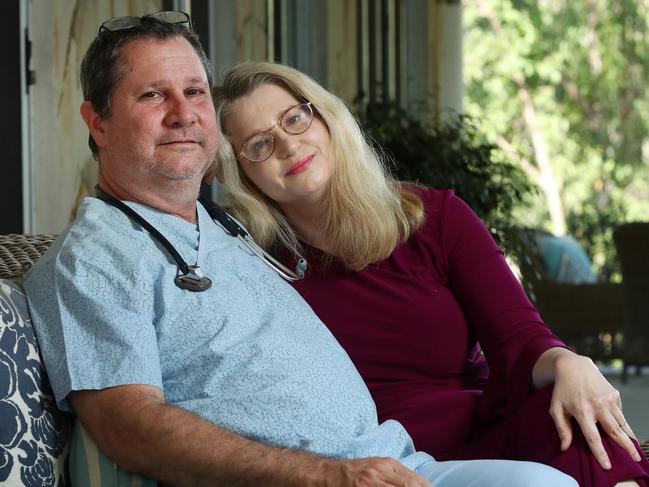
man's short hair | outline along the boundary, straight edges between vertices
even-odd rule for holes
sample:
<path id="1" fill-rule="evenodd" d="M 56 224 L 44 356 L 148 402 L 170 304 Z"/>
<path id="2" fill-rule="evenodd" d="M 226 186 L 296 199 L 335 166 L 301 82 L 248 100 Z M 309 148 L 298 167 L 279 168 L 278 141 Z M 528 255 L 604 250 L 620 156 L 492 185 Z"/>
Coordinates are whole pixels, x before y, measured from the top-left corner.
<path id="1" fill-rule="evenodd" d="M 149 16 L 140 17 L 140 24 L 122 30 L 112 31 L 102 29 L 90 45 L 82 61 L 80 78 L 84 99 L 91 102 L 94 109 L 103 119 L 111 115 L 111 99 L 124 74 L 121 63 L 121 48 L 126 44 L 137 39 L 148 38 L 163 40 L 179 37 L 186 39 L 196 52 L 205 70 L 210 90 L 212 86 L 212 76 L 208 58 L 196 34 L 183 24 L 166 22 Z M 88 143 L 95 159 L 99 160 L 98 147 L 90 134 Z"/>

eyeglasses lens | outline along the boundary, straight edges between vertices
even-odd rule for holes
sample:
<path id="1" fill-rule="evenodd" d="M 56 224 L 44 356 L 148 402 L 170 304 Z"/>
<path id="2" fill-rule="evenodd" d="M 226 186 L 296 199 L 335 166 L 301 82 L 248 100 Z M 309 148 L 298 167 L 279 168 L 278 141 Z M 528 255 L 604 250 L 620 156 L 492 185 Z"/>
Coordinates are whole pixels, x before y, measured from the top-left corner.
<path id="1" fill-rule="evenodd" d="M 309 104 L 300 104 L 290 109 L 283 117 L 281 123 L 282 128 L 289 134 L 300 134 L 307 130 L 311 124 L 313 115 L 311 108 Z"/>
<path id="2" fill-rule="evenodd" d="M 265 132 L 256 135 L 249 139 L 244 146 L 242 153 L 247 159 L 253 162 L 260 162 L 267 159 L 272 153 L 274 149 L 274 138 L 270 132 Z"/>

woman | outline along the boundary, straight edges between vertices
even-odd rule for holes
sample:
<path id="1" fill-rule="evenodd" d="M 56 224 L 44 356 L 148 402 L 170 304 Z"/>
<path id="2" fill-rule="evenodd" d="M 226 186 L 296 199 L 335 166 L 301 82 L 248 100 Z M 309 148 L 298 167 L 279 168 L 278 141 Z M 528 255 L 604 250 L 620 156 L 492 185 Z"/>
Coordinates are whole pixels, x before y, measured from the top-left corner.
<path id="1" fill-rule="evenodd" d="M 222 133 L 217 158 L 217 175 L 228 191 L 228 209 L 244 223 L 261 246 L 280 252 L 288 262 L 303 253 L 310 264 L 305 278 L 294 285 L 351 356 L 376 401 L 380 420 L 391 418 L 401 421 L 412 436 L 417 447 L 441 459 L 502 458 L 531 460 L 549 464 L 575 477 L 581 485 L 613 485 L 630 480 L 629 485 L 649 485 L 649 464 L 641 455 L 621 409 L 619 394 L 600 374 L 589 359 L 572 353 L 544 324 L 506 265 L 501 252 L 475 214 L 454 193 L 398 183 L 390 178 L 344 103 L 304 74 L 286 66 L 252 62 L 233 68 L 215 94 L 218 122 Z"/>

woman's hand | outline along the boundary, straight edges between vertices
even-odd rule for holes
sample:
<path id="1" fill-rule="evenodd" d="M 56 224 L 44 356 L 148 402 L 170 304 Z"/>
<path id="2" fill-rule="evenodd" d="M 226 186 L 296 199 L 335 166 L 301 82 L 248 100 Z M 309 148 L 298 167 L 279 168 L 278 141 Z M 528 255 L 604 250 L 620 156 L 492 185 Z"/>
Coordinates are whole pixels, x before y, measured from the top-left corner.
<path id="1" fill-rule="evenodd" d="M 565 451 L 571 444 L 573 436 L 570 418 L 575 418 L 594 456 L 604 469 L 611 469 L 611 464 L 603 445 L 597 425 L 620 446 L 627 451 L 636 462 L 641 460 L 639 453 L 629 437 L 635 437 L 622 412 L 622 406 L 619 392 L 604 378 L 590 358 L 574 354 L 568 350 L 560 348 L 553 348 L 542 354 L 534 368 L 533 375 L 535 385 L 553 376 L 554 386 L 550 408 L 550 413 L 556 425 L 561 444 L 561 450 Z"/>

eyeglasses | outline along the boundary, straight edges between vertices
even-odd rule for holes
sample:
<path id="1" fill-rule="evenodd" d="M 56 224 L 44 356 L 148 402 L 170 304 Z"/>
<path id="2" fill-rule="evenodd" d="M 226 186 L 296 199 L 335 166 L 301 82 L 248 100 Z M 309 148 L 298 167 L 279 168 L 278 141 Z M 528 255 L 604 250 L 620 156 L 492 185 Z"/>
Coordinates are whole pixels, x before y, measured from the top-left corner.
<path id="1" fill-rule="evenodd" d="M 180 11 L 161 11 L 140 17 L 132 16 L 126 16 L 114 18 L 106 21 L 102 23 L 99 29 L 99 33 L 105 30 L 111 32 L 116 32 L 133 28 L 138 26 L 147 18 L 152 18 L 164 22 L 174 24 L 188 24 L 188 29 L 191 30 L 193 29 L 190 16 L 186 12 Z"/>
<path id="2" fill-rule="evenodd" d="M 280 119 L 267 130 L 256 134 L 252 136 L 245 142 L 239 155 L 242 156 L 251 162 L 262 162 L 268 159 L 273 153 L 275 146 L 275 139 L 270 131 L 278 124 L 288 135 L 297 135 L 303 133 L 309 129 L 312 123 L 314 114 L 312 105 L 309 101 L 295 105 L 289 108 L 281 115 Z"/>

